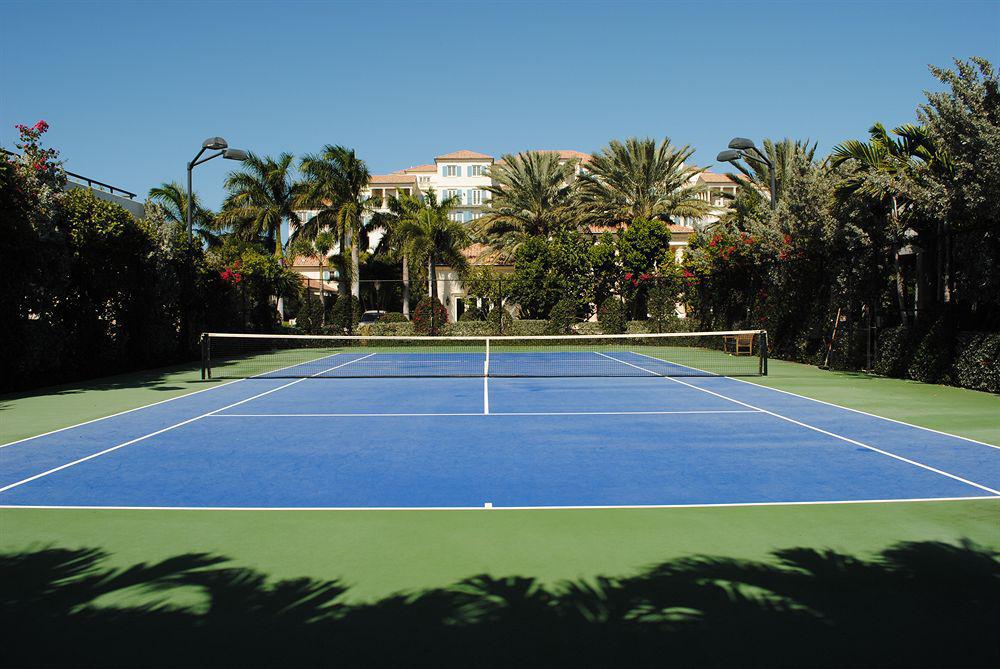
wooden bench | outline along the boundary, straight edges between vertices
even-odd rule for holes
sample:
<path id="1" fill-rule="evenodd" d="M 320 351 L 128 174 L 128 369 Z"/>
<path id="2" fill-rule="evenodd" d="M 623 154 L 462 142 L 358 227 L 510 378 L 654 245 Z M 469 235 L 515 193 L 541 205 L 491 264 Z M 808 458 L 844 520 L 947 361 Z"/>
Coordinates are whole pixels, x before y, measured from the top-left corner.
<path id="1" fill-rule="evenodd" d="M 754 334 L 740 334 L 736 335 L 723 335 L 725 352 L 738 356 L 743 355 L 753 355 L 753 350 Z"/>

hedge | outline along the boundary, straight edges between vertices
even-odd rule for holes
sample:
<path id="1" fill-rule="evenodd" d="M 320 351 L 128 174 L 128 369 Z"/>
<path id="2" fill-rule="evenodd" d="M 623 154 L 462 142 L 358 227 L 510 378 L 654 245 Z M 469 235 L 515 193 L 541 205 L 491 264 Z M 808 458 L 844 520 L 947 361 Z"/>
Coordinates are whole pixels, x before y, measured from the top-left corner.
<path id="1" fill-rule="evenodd" d="M 897 377 L 903 377 L 907 370 L 913 357 L 914 345 L 914 335 L 911 329 L 904 326 L 883 329 L 878 338 L 877 349 L 878 353 L 874 368 L 875 373 L 882 376 Z"/>
<path id="2" fill-rule="evenodd" d="M 961 387 L 1000 394 L 1000 333 L 987 333 L 965 332 L 957 334 L 954 361 L 951 367 L 949 381 Z"/>
<path id="3" fill-rule="evenodd" d="M 445 326 L 443 333 L 446 336 L 491 336 L 496 334 L 494 325 L 488 322 L 479 320 L 461 320 L 458 322 L 449 324 Z"/>

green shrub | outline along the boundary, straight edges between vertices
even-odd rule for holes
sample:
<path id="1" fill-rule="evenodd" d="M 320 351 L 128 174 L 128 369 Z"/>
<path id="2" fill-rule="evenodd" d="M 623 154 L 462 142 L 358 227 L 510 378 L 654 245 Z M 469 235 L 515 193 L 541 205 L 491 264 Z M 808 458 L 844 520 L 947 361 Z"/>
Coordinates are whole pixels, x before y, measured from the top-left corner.
<path id="1" fill-rule="evenodd" d="M 466 308 L 464 312 L 459 317 L 458 321 L 484 321 L 484 316 L 479 307 L 473 304 Z"/>
<path id="2" fill-rule="evenodd" d="M 301 300 L 301 305 L 296 316 L 296 327 L 306 334 L 319 334 L 323 325 L 323 320 L 322 307 L 319 299 L 317 295 L 311 291 L 304 290 Z"/>
<path id="3" fill-rule="evenodd" d="M 953 319 L 946 313 L 937 319 L 917 346 L 907 370 L 908 378 L 927 383 L 936 383 L 945 379 L 951 364 L 954 347 L 955 334 L 951 325 Z"/>
<path id="4" fill-rule="evenodd" d="M 415 332 L 422 335 L 436 335 L 441 333 L 448 322 L 448 315 L 447 311 L 441 302 L 429 296 L 424 296 L 417 305 L 413 312 L 412 320 Z"/>
<path id="5" fill-rule="evenodd" d="M 585 321 L 576 325 L 574 329 L 577 334 L 586 335 L 598 335 L 604 333 L 600 323 L 595 321 Z"/>
<path id="6" fill-rule="evenodd" d="M 574 325 L 576 321 L 576 301 L 569 298 L 564 298 L 559 300 L 551 310 L 545 331 L 545 334 L 551 335 L 572 334 Z"/>
<path id="7" fill-rule="evenodd" d="M 514 320 L 509 311 L 502 306 L 496 306 L 488 312 L 486 320 L 490 326 L 491 334 L 498 335 L 503 335 L 510 334 L 512 324 Z"/>
<path id="8" fill-rule="evenodd" d="M 1000 333 L 958 333 L 956 340 L 956 354 L 951 370 L 951 382 L 965 388 L 995 393 L 1000 393 Z"/>
<path id="9" fill-rule="evenodd" d="M 652 332 L 667 332 L 672 331 L 673 323 L 679 319 L 676 313 L 677 295 L 676 283 L 665 277 L 658 277 L 648 291 L 647 308 L 651 323 Z"/>
<path id="10" fill-rule="evenodd" d="M 413 323 L 405 320 L 401 322 L 385 322 L 379 321 L 369 326 L 364 326 L 368 331 L 362 334 L 369 334 L 373 336 L 411 336 L 415 334 Z"/>
<path id="11" fill-rule="evenodd" d="M 602 334 L 621 334 L 626 332 L 628 326 L 625 315 L 624 306 L 618 297 L 613 296 L 606 299 L 600 306 L 598 312 L 598 318 L 601 325 Z"/>
<path id="12" fill-rule="evenodd" d="M 494 335 L 493 324 L 485 321 L 461 321 L 445 326 L 443 334 L 447 336 L 487 336 Z"/>
<path id="13" fill-rule="evenodd" d="M 650 321 L 646 320 L 629 320 L 627 322 L 626 333 L 631 334 L 650 334 Z"/>
<path id="14" fill-rule="evenodd" d="M 548 322 L 544 320 L 524 319 L 512 319 L 509 328 L 502 334 L 516 336 L 535 336 L 544 334 L 548 326 Z"/>
<path id="15" fill-rule="evenodd" d="M 330 314 L 329 325 L 332 331 L 338 334 L 348 334 L 353 333 L 360 319 L 361 313 L 361 307 L 358 298 L 348 294 L 344 294 L 337 297 Z"/>
<path id="16" fill-rule="evenodd" d="M 878 338 L 877 351 L 877 359 L 874 367 L 877 375 L 900 378 L 904 377 L 913 355 L 914 335 L 912 330 L 904 326 L 883 329 Z"/>
<path id="17" fill-rule="evenodd" d="M 383 314 L 378 318 L 377 322 L 382 323 L 399 323 L 408 322 L 408 319 L 400 312 L 388 312 Z"/>

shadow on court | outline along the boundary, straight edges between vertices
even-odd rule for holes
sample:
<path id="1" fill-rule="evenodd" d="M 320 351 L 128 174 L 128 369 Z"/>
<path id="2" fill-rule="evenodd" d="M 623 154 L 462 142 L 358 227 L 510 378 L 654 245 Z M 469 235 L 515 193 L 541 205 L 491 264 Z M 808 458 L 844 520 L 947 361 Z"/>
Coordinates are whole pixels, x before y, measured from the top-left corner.
<path id="1" fill-rule="evenodd" d="M 254 570 L 228 567 L 224 557 L 188 553 L 161 562 L 114 569 L 103 566 L 107 555 L 96 549 L 51 549 L 0 555 L 5 662 L 10 666 L 555 666 L 844 667 L 945 666 L 1000 663 L 1000 553 L 969 543 L 920 542 L 896 544 L 869 560 L 831 551 L 797 548 L 775 552 L 775 561 L 761 562 L 702 556 L 665 562 L 631 578 L 593 580 L 543 587 L 530 578 L 477 576 L 445 588 L 392 596 L 368 604 L 344 604 L 345 584 L 305 578 L 275 581 Z M 192 596 L 190 604 L 176 604 L 177 589 Z M 122 604 L 132 594 L 140 603 Z"/>

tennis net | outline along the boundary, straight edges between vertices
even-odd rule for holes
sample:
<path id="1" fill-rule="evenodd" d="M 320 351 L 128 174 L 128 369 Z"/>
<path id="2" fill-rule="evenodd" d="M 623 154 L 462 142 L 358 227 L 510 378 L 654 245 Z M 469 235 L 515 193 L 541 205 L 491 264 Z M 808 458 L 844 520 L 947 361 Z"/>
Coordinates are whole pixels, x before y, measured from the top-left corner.
<path id="1" fill-rule="evenodd" d="M 411 377 L 576 377 L 665 376 L 754 376 L 767 374 L 766 331 L 742 331 L 612 335 L 523 336 L 471 337 L 455 336 L 332 336 L 207 333 L 202 336 L 202 378 Z"/>

